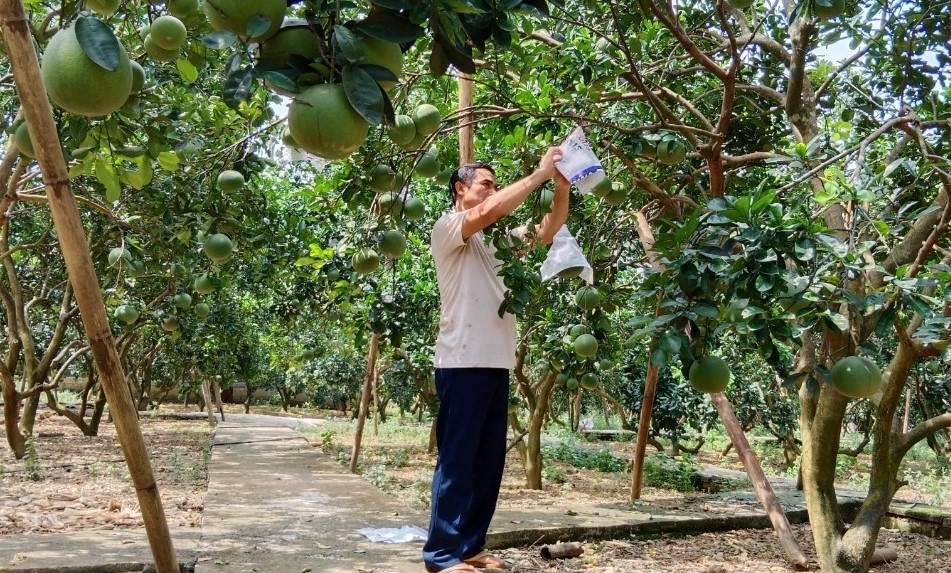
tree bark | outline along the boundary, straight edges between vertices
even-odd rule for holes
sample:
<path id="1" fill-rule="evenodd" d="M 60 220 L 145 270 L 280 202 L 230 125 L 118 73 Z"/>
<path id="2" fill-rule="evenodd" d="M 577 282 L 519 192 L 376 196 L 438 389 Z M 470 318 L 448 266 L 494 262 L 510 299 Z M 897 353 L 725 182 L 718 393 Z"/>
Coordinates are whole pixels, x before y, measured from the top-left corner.
<path id="1" fill-rule="evenodd" d="M 28 124 L 43 177 L 50 208 L 70 280 L 81 315 L 109 402 L 111 412 L 136 491 L 157 573 L 179 573 L 179 567 L 135 408 L 127 391 L 123 373 L 85 236 L 85 232 L 71 188 L 55 124 L 42 81 L 28 18 L 21 0 L 0 0 L 0 21 L 22 107 L 23 114 Z"/>

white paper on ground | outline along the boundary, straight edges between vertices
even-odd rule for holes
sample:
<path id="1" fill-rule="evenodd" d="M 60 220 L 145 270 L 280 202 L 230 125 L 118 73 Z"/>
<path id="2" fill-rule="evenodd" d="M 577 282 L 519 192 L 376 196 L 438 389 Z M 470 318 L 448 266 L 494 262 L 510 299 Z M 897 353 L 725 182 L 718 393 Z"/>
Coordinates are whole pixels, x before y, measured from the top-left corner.
<path id="1" fill-rule="evenodd" d="M 543 281 L 549 280 L 557 276 L 560 271 L 574 267 L 582 267 L 580 276 L 588 285 L 593 284 L 594 278 L 592 268 L 584 256 L 579 245 L 568 229 L 567 225 L 563 225 L 556 233 L 540 271 Z"/>
<path id="2" fill-rule="evenodd" d="M 358 530 L 359 533 L 367 538 L 372 542 L 379 543 L 406 543 L 416 541 L 425 541 L 427 537 L 427 531 L 415 525 L 406 525 L 399 528 L 363 528 Z"/>

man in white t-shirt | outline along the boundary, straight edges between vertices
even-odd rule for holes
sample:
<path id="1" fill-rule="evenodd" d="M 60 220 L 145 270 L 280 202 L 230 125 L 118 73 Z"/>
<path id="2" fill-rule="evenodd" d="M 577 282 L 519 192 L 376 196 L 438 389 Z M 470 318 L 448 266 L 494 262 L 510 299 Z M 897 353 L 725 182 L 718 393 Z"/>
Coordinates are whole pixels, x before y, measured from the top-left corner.
<path id="1" fill-rule="evenodd" d="M 533 174 L 501 189 L 496 185 L 494 169 L 486 163 L 462 165 L 450 178 L 450 192 L 454 208 L 435 223 L 431 242 L 441 300 L 440 322 L 435 352 L 436 386 L 440 401 L 436 427 L 438 458 L 432 482 L 431 520 L 423 557 L 428 573 L 465 573 L 483 569 L 508 569 L 508 564 L 484 550 L 486 535 L 496 507 L 505 461 L 509 372 L 515 366 L 516 328 L 514 315 L 507 313 L 500 318 L 498 312 L 506 290 L 497 272 L 502 262 L 495 258 L 495 247 L 487 242 L 482 230 L 515 210 L 533 191 L 553 178 L 555 182 L 554 199 L 534 238 L 519 230 L 521 236 L 548 244 L 567 218 L 569 183 L 554 166 L 561 157 L 560 147 L 548 149 Z"/>

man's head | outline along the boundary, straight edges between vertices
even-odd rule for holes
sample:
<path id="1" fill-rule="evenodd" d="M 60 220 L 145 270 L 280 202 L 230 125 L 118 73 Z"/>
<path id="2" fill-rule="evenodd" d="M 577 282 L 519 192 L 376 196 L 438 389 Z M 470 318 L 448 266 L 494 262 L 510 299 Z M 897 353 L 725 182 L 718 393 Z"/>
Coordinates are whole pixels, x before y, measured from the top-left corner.
<path id="1" fill-rule="evenodd" d="M 449 189 L 450 199 L 454 207 L 459 210 L 465 210 L 479 204 L 498 189 L 495 179 L 494 169 L 487 163 L 471 163 L 459 167 L 451 176 L 449 182 Z"/>

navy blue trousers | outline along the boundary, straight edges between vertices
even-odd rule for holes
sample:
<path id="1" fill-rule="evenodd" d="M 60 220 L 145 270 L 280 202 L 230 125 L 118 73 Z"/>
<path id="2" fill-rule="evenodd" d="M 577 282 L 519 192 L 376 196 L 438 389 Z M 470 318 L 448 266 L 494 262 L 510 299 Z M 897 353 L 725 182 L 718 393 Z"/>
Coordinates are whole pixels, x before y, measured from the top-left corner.
<path id="1" fill-rule="evenodd" d="M 423 560 L 428 571 L 437 572 L 473 556 L 483 549 L 488 529 L 496 508 L 503 473 L 506 446 L 509 370 L 494 368 L 453 368 L 436 370 L 436 387 L 440 402 L 436 424 L 438 455 L 432 483 L 431 515 L 428 537 L 423 549 Z"/>

